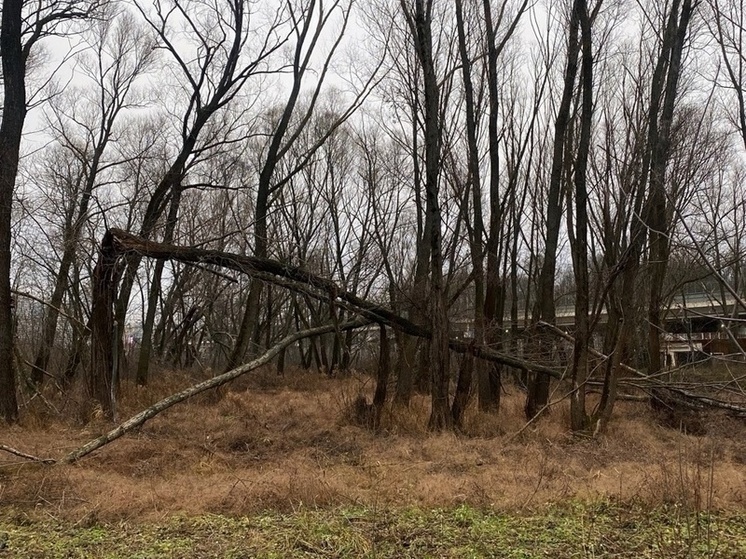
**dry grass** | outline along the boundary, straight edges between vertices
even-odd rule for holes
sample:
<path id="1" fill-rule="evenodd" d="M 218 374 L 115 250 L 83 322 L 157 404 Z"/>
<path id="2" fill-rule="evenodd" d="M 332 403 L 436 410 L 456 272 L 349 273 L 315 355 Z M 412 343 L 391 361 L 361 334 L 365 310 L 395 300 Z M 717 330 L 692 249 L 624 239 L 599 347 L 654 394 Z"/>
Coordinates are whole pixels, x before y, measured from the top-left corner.
<path id="1" fill-rule="evenodd" d="M 242 514 L 266 510 L 289 511 L 311 506 L 399 506 L 450 507 L 461 504 L 519 512 L 568 500 L 615 500 L 655 506 L 674 503 L 695 510 L 740 510 L 746 501 L 746 426 L 725 418 L 708 419 L 708 436 L 694 437 L 656 425 L 645 404 L 620 402 L 609 431 L 593 440 L 571 437 L 563 403 L 554 408 L 551 415 L 515 436 L 523 426 L 523 395 L 512 389 L 505 396 L 498 418 L 469 409 L 464 435 L 426 433 L 428 398 L 417 396 L 408 410 L 386 410 L 378 436 L 350 422 L 347 411 L 358 394 L 372 392 L 371 382 L 361 377 L 329 379 L 312 374 L 295 373 L 283 378 L 266 372 L 168 410 L 135 433 L 114 442 L 74 466 L 44 467 L 0 456 L 0 502 L 23 515 L 40 515 L 75 522 L 158 519 L 177 513 Z M 0 442 L 40 456 L 59 457 L 110 427 L 94 421 L 85 426 L 54 419 L 50 413 L 26 413 L 21 426 L 0 428 Z M 125 386 L 120 412 L 124 418 L 194 380 L 173 372 L 146 390 Z"/>

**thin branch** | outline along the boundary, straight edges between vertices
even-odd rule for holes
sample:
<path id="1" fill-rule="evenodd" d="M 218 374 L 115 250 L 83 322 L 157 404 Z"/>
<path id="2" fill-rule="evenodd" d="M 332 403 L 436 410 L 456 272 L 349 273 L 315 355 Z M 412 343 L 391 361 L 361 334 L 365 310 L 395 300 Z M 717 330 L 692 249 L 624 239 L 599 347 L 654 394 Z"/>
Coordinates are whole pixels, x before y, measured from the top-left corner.
<path id="1" fill-rule="evenodd" d="M 646 391 L 650 388 L 663 389 L 669 391 L 678 397 L 679 402 L 691 408 L 700 409 L 704 406 L 725 410 L 740 417 L 746 417 L 746 407 L 722 400 L 695 393 L 659 380 L 655 377 L 667 374 L 667 372 L 662 372 L 655 375 L 649 375 L 621 362 L 619 367 L 639 378 L 638 383 L 628 383 Z M 552 325 L 539 321 L 538 325 L 564 339 L 570 341 L 574 341 L 573 337 Z M 608 359 L 610 358 L 599 351 L 589 347 L 589 353 L 601 359 Z"/>
<path id="2" fill-rule="evenodd" d="M 11 289 L 11 292 L 15 295 L 31 300 L 46 306 L 54 310 L 64 317 L 74 323 L 80 328 L 85 331 L 89 330 L 88 326 L 76 318 L 66 313 L 60 308 L 55 306 L 48 302 L 29 293 L 21 291 L 15 289 Z"/>

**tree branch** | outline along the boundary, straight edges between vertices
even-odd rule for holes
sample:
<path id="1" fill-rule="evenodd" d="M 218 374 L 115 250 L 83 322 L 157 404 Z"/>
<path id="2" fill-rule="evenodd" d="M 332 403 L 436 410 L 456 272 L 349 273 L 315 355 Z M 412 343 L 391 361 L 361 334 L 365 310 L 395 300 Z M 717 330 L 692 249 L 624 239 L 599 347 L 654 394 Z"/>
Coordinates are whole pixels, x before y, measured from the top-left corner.
<path id="1" fill-rule="evenodd" d="M 275 260 L 236 254 L 213 250 L 184 247 L 150 241 L 119 229 L 110 229 L 107 233 L 111 239 L 116 250 L 121 253 L 132 252 L 146 257 L 175 260 L 182 262 L 217 265 L 254 276 L 260 276 L 262 280 L 271 281 L 273 277 L 282 278 L 314 287 L 332 295 L 332 299 L 339 299 L 365 318 L 391 327 L 409 335 L 429 339 L 432 335 L 431 331 L 404 318 L 385 307 L 370 302 L 342 288 L 332 281 L 295 266 L 287 265 Z M 544 373 L 558 379 L 562 377 L 562 368 L 549 367 L 496 351 L 486 345 L 468 343 L 462 340 L 450 339 L 448 343 L 450 349 L 458 353 L 472 353 L 479 358 L 527 371 Z M 276 282 L 282 286 L 286 282 Z"/>

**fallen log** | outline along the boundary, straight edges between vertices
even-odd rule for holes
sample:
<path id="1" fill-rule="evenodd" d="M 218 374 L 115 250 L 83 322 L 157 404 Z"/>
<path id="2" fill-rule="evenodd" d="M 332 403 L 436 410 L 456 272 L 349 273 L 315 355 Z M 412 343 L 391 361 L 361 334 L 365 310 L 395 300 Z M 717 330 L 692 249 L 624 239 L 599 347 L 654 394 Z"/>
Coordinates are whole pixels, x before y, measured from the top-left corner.
<path id="1" fill-rule="evenodd" d="M 337 330 L 348 330 L 367 325 L 371 322 L 363 318 L 356 319 L 339 325 L 330 324 L 301 331 L 287 336 L 256 359 L 222 374 L 206 380 L 165 398 L 128 419 L 107 433 L 89 442 L 66 455 L 60 462 L 67 463 L 72 463 L 141 426 L 147 421 L 169 408 L 208 390 L 221 386 L 239 377 L 268 363 L 284 349 L 302 339 L 328 333 Z M 55 463 L 48 460 L 44 463 Z"/>

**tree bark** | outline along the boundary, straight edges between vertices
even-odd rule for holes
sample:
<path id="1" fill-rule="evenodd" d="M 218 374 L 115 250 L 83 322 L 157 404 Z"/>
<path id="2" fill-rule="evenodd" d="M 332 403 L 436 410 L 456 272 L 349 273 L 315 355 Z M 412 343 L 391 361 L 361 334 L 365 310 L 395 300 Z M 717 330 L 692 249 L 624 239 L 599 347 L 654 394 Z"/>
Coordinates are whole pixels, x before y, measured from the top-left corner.
<path id="1" fill-rule="evenodd" d="M 472 353 L 468 352 L 463 355 L 459 370 L 458 379 L 452 409 L 452 413 L 454 425 L 457 429 L 463 428 L 463 417 L 471 396 L 472 379 L 474 367 L 474 357 Z"/>
<path id="2" fill-rule="evenodd" d="M 390 355 L 389 342 L 385 325 L 380 325 L 379 350 L 379 359 L 377 369 L 376 387 L 373 402 L 373 430 L 379 430 L 382 411 L 386 401 L 387 393 L 388 381 L 390 373 Z"/>

